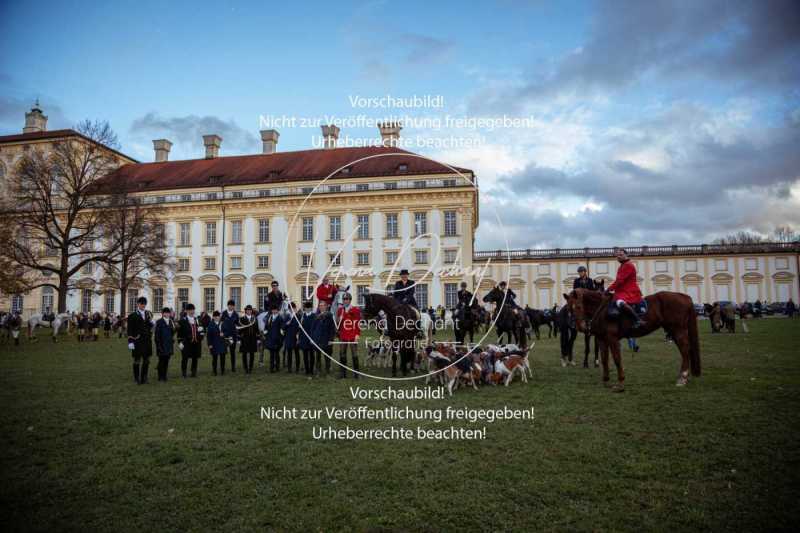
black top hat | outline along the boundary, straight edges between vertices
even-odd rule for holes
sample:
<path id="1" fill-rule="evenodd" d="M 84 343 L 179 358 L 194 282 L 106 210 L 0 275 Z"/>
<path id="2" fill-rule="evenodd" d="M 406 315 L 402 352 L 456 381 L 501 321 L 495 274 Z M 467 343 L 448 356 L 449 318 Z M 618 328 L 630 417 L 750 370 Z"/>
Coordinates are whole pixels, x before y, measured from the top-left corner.
<path id="1" fill-rule="evenodd" d="M 147 304 L 147 300 L 146 297 L 139 297 L 137 300 L 137 304 L 142 304 L 146 305 Z"/>
<path id="2" fill-rule="evenodd" d="M 581 272 L 586 271 L 586 267 L 584 266 L 579 266 L 577 270 L 579 272 Z"/>
<path id="3" fill-rule="evenodd" d="M 277 286 L 279 285 L 278 281 L 274 280 L 271 282 L 271 286 Z"/>
<path id="4" fill-rule="evenodd" d="M 227 305 L 230 306 L 235 306 L 235 301 L 233 300 L 228 300 Z"/>
<path id="5" fill-rule="evenodd" d="M 409 275 L 409 271 L 408 270 L 404 268 L 405 269 L 401 269 L 400 273 L 401 277 L 403 275 Z"/>
<path id="6" fill-rule="evenodd" d="M 313 304 L 312 301 L 309 300 L 304 302 L 303 307 L 308 309 L 313 308 Z"/>
<path id="7" fill-rule="evenodd" d="M 189 310 L 194 310 L 195 308 L 194 304 L 190 303 L 189 303 L 183 308 L 188 311 Z"/>
<path id="8" fill-rule="evenodd" d="M 272 303 L 269 307 L 270 312 L 271 311 L 274 310 L 278 310 L 279 308 L 279 307 L 276 303 Z"/>
<path id="9" fill-rule="evenodd" d="M 162 314 L 171 312 L 170 308 L 168 307 L 164 307 L 162 310 Z"/>
<path id="10" fill-rule="evenodd" d="M 249 310 L 253 310 L 253 309 L 252 305 L 249 305 L 249 304 L 245 307 L 245 311 Z"/>

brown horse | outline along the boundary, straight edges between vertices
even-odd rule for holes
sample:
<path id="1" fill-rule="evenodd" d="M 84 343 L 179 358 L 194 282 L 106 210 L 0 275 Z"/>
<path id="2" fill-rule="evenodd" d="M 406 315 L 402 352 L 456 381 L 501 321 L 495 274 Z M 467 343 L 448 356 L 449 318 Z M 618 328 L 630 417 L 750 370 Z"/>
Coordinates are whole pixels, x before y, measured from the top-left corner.
<path id="1" fill-rule="evenodd" d="M 396 376 L 397 370 L 397 355 L 400 354 L 400 364 L 403 377 L 408 374 L 409 365 L 413 368 L 417 345 L 421 342 L 417 339 L 418 331 L 414 324 L 421 319 L 420 313 L 411 306 L 397 302 L 393 297 L 381 294 L 369 293 L 364 296 L 363 314 L 365 319 L 376 319 L 382 310 L 386 317 L 386 334 L 392 343 L 392 376 Z"/>
<path id="2" fill-rule="evenodd" d="M 635 329 L 631 319 L 622 315 L 618 320 L 609 319 L 607 309 L 612 300 L 612 296 L 605 293 L 583 289 L 575 289 L 568 295 L 563 295 L 571 311 L 575 317 L 578 330 L 594 334 L 600 343 L 603 371 L 603 382 L 609 382 L 608 351 L 611 350 L 617 370 L 618 382 L 612 389 L 618 392 L 624 391 L 625 374 L 622 364 L 619 341 L 623 338 L 635 338 L 644 336 L 662 327 L 674 340 L 680 351 L 683 360 L 676 385 L 683 386 L 688 382 L 689 370 L 693 376 L 700 376 L 701 372 L 699 339 L 697 325 L 697 318 L 691 298 L 685 294 L 663 291 L 646 297 L 647 311 L 643 319 L 646 325 Z"/>

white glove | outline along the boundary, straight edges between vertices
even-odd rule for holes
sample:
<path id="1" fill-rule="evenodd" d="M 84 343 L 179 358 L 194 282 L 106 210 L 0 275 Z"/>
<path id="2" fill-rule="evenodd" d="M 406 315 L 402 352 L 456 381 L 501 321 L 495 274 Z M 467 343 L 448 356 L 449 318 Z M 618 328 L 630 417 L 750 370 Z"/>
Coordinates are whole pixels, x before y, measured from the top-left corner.
<path id="1" fill-rule="evenodd" d="M 184 346 L 182 342 L 177 344 L 179 345 L 178 346 L 180 350 L 183 350 L 184 348 Z"/>
<path id="2" fill-rule="evenodd" d="M 134 350 L 135 348 L 135 344 L 133 342 L 129 342 L 131 343 L 128 343 L 128 349 L 130 350 Z"/>
<path id="3" fill-rule="evenodd" d="M 229 345 L 233 345 L 234 344 L 234 340 L 230 338 L 227 339 Z"/>
<path id="4" fill-rule="evenodd" d="M 203 331 L 203 327 L 198 327 L 197 329 L 198 333 L 201 333 Z"/>

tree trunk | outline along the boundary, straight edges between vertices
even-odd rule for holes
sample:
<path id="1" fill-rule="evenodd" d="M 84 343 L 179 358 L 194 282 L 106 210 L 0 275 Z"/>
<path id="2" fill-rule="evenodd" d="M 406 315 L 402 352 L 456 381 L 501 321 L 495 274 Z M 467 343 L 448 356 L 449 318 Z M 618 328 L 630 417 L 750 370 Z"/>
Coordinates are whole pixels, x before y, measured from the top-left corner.
<path id="1" fill-rule="evenodd" d="M 60 314 L 66 312 L 67 308 L 67 300 L 68 292 L 67 281 L 65 277 L 61 277 L 59 283 L 58 293 L 57 312 Z"/>
<path id="2" fill-rule="evenodd" d="M 124 317 L 126 316 L 127 293 L 128 287 L 127 285 L 120 287 L 121 295 L 120 307 L 120 311 L 119 316 Z"/>

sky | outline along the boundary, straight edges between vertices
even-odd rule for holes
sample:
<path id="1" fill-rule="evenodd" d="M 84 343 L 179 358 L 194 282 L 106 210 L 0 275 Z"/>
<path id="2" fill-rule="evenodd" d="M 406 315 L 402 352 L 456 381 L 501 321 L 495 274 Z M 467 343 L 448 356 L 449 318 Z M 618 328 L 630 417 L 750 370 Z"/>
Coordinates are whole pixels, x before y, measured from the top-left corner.
<path id="1" fill-rule="evenodd" d="M 481 213 L 476 249 L 702 243 L 742 229 L 768 235 L 779 225 L 800 230 L 800 2 L 789 0 L 546 2 L 285 2 L 15 2 L 0 0 L 0 134 L 19 133 L 32 102 L 38 98 L 52 129 L 71 127 L 82 119 L 107 120 L 118 134 L 122 151 L 141 161 L 153 161 L 152 139 L 167 138 L 174 143 L 170 159 L 203 157 L 202 134 L 216 133 L 223 137 L 221 155 L 259 153 L 264 118 L 294 118 L 279 124 L 279 151 L 309 149 L 318 141 L 320 121 L 342 119 L 341 141 L 377 138 L 375 120 L 405 118 L 402 135 L 413 151 L 449 164 L 473 169 L 478 177 Z M 353 103 L 355 97 L 432 96 L 444 103 L 411 108 L 367 108 Z M 447 123 L 447 117 L 472 120 L 519 119 L 516 125 L 478 126 Z"/>

